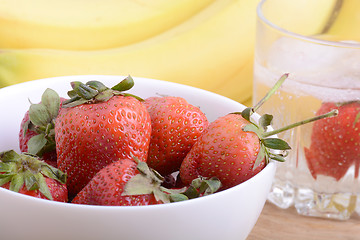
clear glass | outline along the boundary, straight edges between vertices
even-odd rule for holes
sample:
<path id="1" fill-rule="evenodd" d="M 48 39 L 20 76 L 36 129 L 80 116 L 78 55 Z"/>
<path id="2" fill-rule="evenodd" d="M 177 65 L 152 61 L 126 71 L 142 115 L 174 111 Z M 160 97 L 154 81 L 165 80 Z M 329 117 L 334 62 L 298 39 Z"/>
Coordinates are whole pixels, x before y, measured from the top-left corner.
<path id="1" fill-rule="evenodd" d="M 268 200 L 281 208 L 295 207 L 299 214 L 312 216 L 346 220 L 356 213 L 360 214 L 360 182 L 359 178 L 360 152 L 360 120 L 355 113 L 360 111 L 360 1 L 356 0 L 303 0 L 299 1 L 279 0 L 262 0 L 258 7 L 257 29 L 254 66 L 254 85 L 253 100 L 254 104 L 259 101 L 282 74 L 289 73 L 289 77 L 278 92 L 273 96 L 259 109 L 260 113 L 269 113 L 274 115 L 274 129 L 316 115 L 319 109 L 330 103 L 340 103 L 344 105 L 355 102 L 351 109 L 352 125 L 340 129 L 336 134 L 324 136 L 328 130 L 326 126 L 320 129 L 314 124 L 308 124 L 280 134 L 292 147 L 285 163 L 279 163 L 274 183 Z M 350 132 L 349 139 L 346 132 Z M 340 112 L 346 111 L 340 108 Z"/>

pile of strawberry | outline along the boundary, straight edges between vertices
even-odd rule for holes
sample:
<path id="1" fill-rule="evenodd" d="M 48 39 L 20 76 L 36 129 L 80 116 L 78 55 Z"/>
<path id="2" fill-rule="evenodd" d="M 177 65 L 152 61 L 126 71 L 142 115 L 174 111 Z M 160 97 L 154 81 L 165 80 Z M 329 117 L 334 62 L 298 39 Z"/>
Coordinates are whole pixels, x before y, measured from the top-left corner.
<path id="1" fill-rule="evenodd" d="M 266 114 L 260 118 L 258 126 L 251 120 L 251 116 L 258 106 L 254 108 L 248 108 L 241 112 L 231 113 L 210 123 L 203 112 L 180 97 L 158 96 L 145 99 L 126 93 L 134 84 L 132 77 L 128 77 L 110 89 L 97 81 L 91 81 L 84 84 L 80 82 L 71 82 L 72 90 L 68 92 L 69 99 L 60 98 L 55 91 L 48 89 L 44 92 L 40 103 L 31 105 L 21 124 L 19 139 L 21 155 L 11 150 L 0 153 L 0 186 L 22 193 L 41 198 L 78 204 L 127 206 L 158 204 L 184 200 L 206 195 L 232 187 L 249 179 L 261 171 L 271 159 L 283 161 L 283 151 L 290 149 L 289 145 L 281 139 L 269 137 L 280 131 L 267 132 L 267 128 L 271 124 L 272 116 Z"/>

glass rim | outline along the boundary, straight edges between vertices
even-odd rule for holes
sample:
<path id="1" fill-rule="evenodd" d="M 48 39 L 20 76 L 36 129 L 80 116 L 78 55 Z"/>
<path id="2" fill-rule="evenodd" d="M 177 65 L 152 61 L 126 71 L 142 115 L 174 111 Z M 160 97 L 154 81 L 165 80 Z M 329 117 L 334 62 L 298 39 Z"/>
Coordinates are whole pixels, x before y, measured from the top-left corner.
<path id="1" fill-rule="evenodd" d="M 291 37 L 296 38 L 303 41 L 311 42 L 317 44 L 332 46 L 338 47 L 355 48 L 360 48 L 360 43 L 342 42 L 333 41 L 329 40 L 318 39 L 313 37 L 302 35 L 295 32 L 290 31 L 275 24 L 265 17 L 262 10 L 264 3 L 272 0 L 261 0 L 256 8 L 257 16 L 263 23 L 276 30 L 282 33 Z"/>

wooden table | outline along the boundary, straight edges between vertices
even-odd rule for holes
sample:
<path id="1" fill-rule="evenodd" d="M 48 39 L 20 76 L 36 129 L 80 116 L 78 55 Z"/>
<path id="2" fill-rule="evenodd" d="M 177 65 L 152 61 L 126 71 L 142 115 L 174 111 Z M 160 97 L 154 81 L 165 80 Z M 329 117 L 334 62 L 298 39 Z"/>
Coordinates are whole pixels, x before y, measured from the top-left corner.
<path id="1" fill-rule="evenodd" d="M 294 208 L 287 209 L 285 210 L 277 207 L 270 203 L 266 203 L 263 211 L 254 228 L 250 234 L 247 240 L 360 240 L 360 217 L 356 215 L 347 221 L 340 221 L 309 217 L 299 215 Z"/>

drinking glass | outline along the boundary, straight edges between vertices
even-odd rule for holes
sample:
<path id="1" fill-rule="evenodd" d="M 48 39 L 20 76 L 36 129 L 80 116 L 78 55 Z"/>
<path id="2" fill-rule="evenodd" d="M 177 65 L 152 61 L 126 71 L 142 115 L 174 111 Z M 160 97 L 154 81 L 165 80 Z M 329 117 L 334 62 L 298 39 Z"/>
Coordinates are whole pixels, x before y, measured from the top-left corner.
<path id="1" fill-rule="evenodd" d="M 346 220 L 356 213 L 360 214 L 360 182 L 359 178 L 360 152 L 360 33 L 360 0 L 303 0 L 299 1 L 279 0 L 261 0 L 257 10 L 257 26 L 254 65 L 254 79 L 253 100 L 254 104 L 260 100 L 282 74 L 288 72 L 289 76 L 281 87 L 258 111 L 274 115 L 273 126 L 277 128 L 311 117 L 327 109 L 339 108 L 339 115 L 331 119 L 322 120 L 293 129 L 278 135 L 290 144 L 292 148 L 284 163 L 279 163 L 275 179 L 268 200 L 281 208 L 295 207 L 298 213 L 303 215 Z"/>

